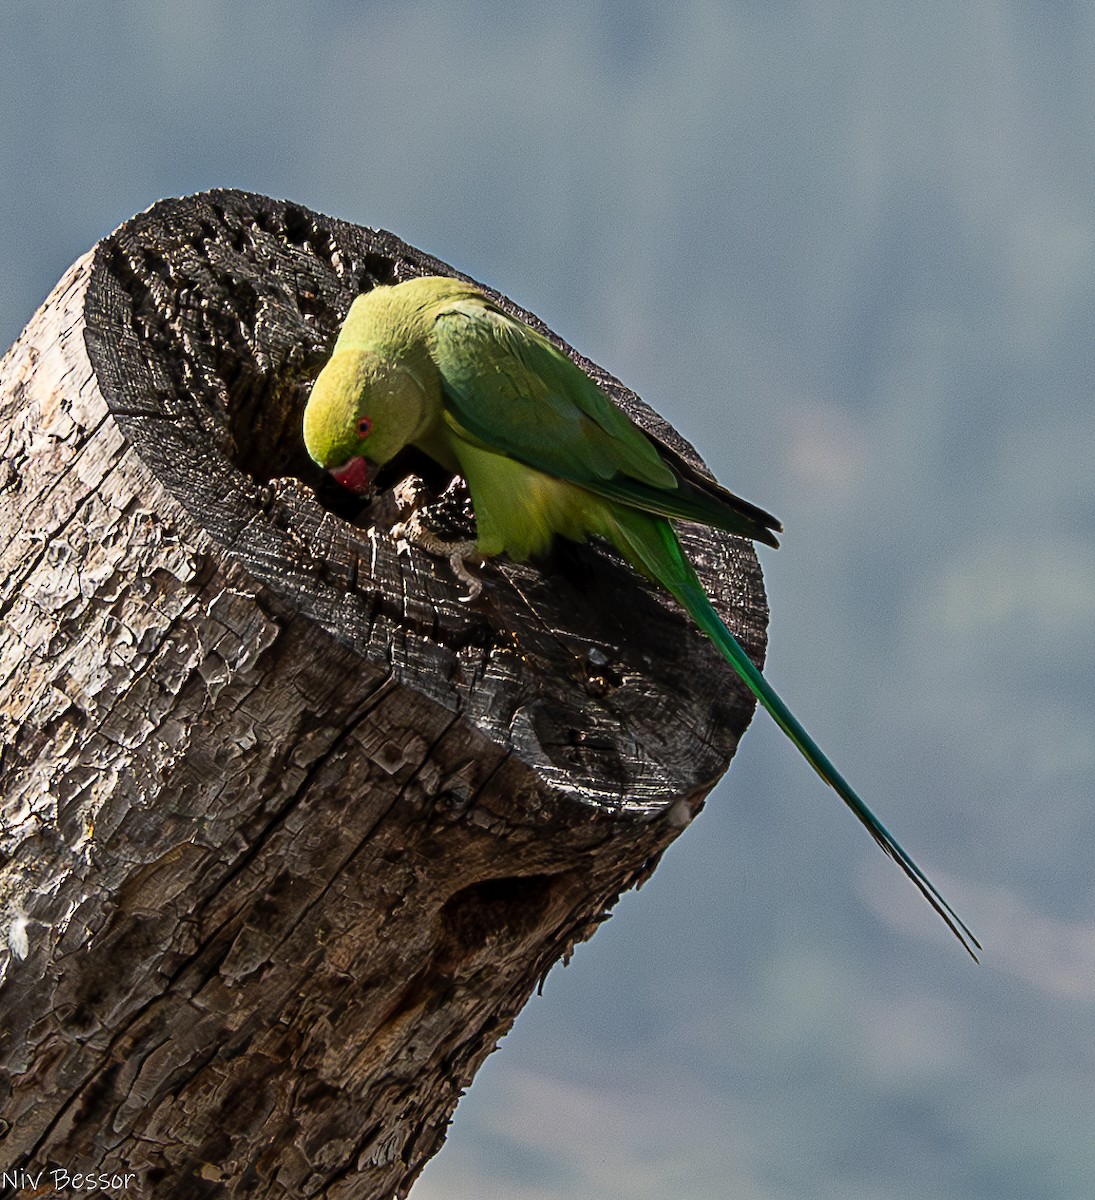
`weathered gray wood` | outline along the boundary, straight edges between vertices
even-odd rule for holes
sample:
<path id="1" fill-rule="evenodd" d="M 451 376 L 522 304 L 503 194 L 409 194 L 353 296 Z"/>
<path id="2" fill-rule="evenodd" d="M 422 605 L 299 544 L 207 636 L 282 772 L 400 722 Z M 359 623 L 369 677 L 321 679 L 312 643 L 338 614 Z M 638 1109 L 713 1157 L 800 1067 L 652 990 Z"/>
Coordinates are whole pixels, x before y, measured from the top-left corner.
<path id="1" fill-rule="evenodd" d="M 370 508 L 339 492 L 308 462 L 297 431 L 305 396 L 353 296 L 376 283 L 450 269 L 391 237 L 243 192 L 218 192 L 162 203 L 130 221 L 71 268 L 0 366 L 0 1127 L 0 1170 L 133 1171 L 149 1196 L 401 1197 L 441 1142 L 455 1102 L 550 966 L 591 934 L 619 894 L 648 874 L 726 767 L 753 707 L 727 666 L 678 611 L 600 547 L 574 548 L 539 570 L 498 561 L 483 567 L 484 594 L 468 605 L 446 564 L 386 536 L 399 507 L 390 495 Z M 687 539 L 715 599 L 752 652 L 762 653 L 766 607 L 752 547 L 702 530 Z M 692 452 L 617 382 L 585 361 L 614 397 L 683 454 Z"/>

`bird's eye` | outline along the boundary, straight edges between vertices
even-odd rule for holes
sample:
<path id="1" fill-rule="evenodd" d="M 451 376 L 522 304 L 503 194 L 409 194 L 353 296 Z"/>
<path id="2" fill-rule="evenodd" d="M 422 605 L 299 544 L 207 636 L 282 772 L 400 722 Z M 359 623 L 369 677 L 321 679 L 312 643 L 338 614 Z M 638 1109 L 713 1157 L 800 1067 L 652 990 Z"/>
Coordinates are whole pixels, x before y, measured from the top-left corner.
<path id="1" fill-rule="evenodd" d="M 359 437 L 365 438 L 370 434 L 372 427 L 372 420 L 366 416 L 362 416 L 358 418 L 356 427 Z"/>

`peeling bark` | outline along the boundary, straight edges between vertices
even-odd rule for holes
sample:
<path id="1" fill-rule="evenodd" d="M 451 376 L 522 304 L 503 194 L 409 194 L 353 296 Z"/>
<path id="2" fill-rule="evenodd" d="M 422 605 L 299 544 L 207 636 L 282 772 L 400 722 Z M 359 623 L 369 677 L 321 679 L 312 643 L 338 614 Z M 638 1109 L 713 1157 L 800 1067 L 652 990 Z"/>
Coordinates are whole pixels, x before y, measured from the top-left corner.
<path id="1" fill-rule="evenodd" d="M 122 226 L 71 268 L 0 365 L 0 1128 L 0 1170 L 134 1172 L 141 1195 L 169 1196 L 401 1198 L 440 1143 L 457 1099 L 548 969 L 595 929 L 621 892 L 645 878 L 726 768 L 753 708 L 729 667 L 679 611 L 601 546 L 568 547 L 538 569 L 496 560 L 482 567 L 483 594 L 466 605 L 446 563 L 388 537 L 413 472 L 433 496 L 451 483 L 421 461 L 395 464 L 383 496 L 367 505 L 339 492 L 306 458 L 298 431 L 303 402 L 353 296 L 377 283 L 453 270 L 391 237 L 254 195 L 217 192 L 161 203 Z M 683 537 L 717 605 L 753 654 L 762 654 L 766 611 L 757 560 L 744 541 L 689 527 Z M 635 418 L 693 462 L 692 450 L 609 375 L 578 359 Z"/>

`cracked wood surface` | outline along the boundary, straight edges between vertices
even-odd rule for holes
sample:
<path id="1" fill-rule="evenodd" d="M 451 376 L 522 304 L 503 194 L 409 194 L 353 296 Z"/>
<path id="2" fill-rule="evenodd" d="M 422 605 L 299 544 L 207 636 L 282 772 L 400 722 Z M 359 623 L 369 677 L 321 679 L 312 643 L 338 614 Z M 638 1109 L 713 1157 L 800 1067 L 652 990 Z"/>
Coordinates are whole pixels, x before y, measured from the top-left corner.
<path id="1" fill-rule="evenodd" d="M 646 876 L 726 768 L 753 706 L 731 670 L 682 614 L 601 546 L 568 547 L 540 567 L 486 563 L 481 597 L 466 605 L 445 561 L 389 538 L 411 473 L 435 496 L 451 482 L 422 462 L 398 463 L 371 505 L 341 493 L 308 462 L 298 433 L 303 402 L 353 296 L 375 284 L 451 269 L 393 238 L 245 192 L 218 192 L 161 203 L 122 226 L 70 269 L 0 366 L 0 1139 L 0 1169 L 133 1170 L 148 1196 L 402 1197 L 440 1143 L 457 1099 L 549 968 L 594 931 L 620 893 Z M 762 654 L 767 608 L 751 546 L 712 531 L 683 529 L 683 537 L 717 605 L 753 654 Z M 691 449 L 614 379 L 575 355 L 617 401 L 682 456 Z"/>

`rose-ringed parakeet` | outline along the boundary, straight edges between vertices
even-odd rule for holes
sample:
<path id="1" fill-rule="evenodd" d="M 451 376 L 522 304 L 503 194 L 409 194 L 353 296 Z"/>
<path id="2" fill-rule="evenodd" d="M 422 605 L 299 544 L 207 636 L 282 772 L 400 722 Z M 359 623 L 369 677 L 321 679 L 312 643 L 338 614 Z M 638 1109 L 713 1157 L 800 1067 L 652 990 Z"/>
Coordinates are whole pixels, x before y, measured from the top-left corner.
<path id="1" fill-rule="evenodd" d="M 304 439 L 310 456 L 342 485 L 362 495 L 370 492 L 377 469 L 410 444 L 467 481 L 474 511 L 479 557 L 504 553 L 519 562 L 546 552 L 557 534 L 578 542 L 594 536 L 609 542 L 631 565 L 666 589 L 706 633 L 822 779 L 836 791 L 881 846 L 903 869 L 972 955 L 979 943 L 918 867 L 852 789 L 761 674 L 713 608 L 674 532 L 672 519 L 696 521 L 776 547 L 779 524 L 771 515 L 735 496 L 667 452 L 617 408 L 586 373 L 537 332 L 506 314 L 476 287 L 448 277 L 425 277 L 371 290 L 353 301 L 329 360 L 315 382 L 303 418 Z"/>

